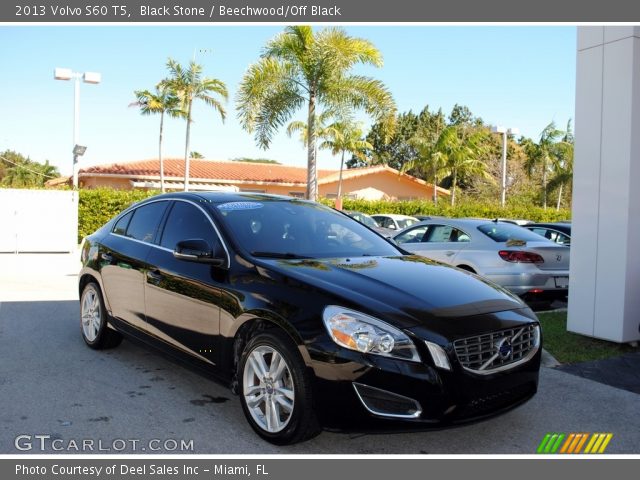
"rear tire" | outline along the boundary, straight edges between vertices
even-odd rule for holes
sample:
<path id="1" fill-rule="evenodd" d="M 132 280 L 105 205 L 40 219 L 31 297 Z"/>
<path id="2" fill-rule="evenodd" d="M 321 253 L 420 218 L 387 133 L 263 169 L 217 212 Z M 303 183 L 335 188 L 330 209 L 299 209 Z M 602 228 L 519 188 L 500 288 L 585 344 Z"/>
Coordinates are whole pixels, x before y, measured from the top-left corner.
<path id="1" fill-rule="evenodd" d="M 313 407 L 312 398 L 312 381 L 301 356 L 292 340 L 283 332 L 273 329 L 261 333 L 249 340 L 244 349 L 239 364 L 239 394 L 243 411 L 249 423 L 256 433 L 265 440 L 276 445 L 285 445 L 305 441 L 317 435 L 320 429 Z"/>
<path id="2" fill-rule="evenodd" d="M 101 292 L 99 286 L 93 282 L 89 282 L 84 288 L 80 300 L 80 319 L 82 336 L 84 341 L 90 348 L 98 350 L 117 347 L 122 341 L 122 335 L 107 326 L 108 321 L 108 317 Z"/>
<path id="3" fill-rule="evenodd" d="M 476 274 L 477 272 L 472 268 L 466 265 L 459 265 L 456 267 L 462 270 L 468 271 L 468 272 Z"/>

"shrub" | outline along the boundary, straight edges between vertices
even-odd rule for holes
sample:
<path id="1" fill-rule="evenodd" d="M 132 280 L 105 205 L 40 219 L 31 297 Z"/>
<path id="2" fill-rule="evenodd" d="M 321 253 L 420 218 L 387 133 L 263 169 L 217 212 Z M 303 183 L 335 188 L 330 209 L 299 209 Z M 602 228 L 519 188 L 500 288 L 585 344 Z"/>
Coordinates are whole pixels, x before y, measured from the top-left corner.
<path id="1" fill-rule="evenodd" d="M 134 203 L 159 193 L 158 191 L 128 190 L 116 190 L 104 188 L 105 189 L 85 190 L 79 190 L 78 234 L 79 241 L 86 236 L 92 233 L 101 226 L 116 215 Z"/>

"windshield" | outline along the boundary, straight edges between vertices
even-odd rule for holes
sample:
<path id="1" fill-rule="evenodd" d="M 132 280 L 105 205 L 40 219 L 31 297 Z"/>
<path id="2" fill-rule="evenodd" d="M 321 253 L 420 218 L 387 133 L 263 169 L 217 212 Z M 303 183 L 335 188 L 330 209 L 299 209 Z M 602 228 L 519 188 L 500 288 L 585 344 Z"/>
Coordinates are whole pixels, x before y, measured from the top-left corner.
<path id="1" fill-rule="evenodd" d="M 307 201 L 269 201 L 245 201 L 224 203 L 217 206 L 224 223 L 239 245 L 254 256 L 278 258 L 322 258 L 368 256 L 391 256 L 401 254 L 398 250 L 385 240 L 350 217 L 340 214 L 327 207 Z"/>
<path id="2" fill-rule="evenodd" d="M 525 242 L 530 241 L 545 241 L 541 237 L 525 228 L 513 224 L 503 223 L 491 223 L 478 226 L 477 228 L 496 242 L 503 242 L 520 240 Z"/>
<path id="3" fill-rule="evenodd" d="M 397 223 L 400 229 L 403 229 L 408 227 L 416 223 L 418 223 L 418 221 L 414 219 L 409 218 L 407 219 L 400 219 L 396 220 Z"/>

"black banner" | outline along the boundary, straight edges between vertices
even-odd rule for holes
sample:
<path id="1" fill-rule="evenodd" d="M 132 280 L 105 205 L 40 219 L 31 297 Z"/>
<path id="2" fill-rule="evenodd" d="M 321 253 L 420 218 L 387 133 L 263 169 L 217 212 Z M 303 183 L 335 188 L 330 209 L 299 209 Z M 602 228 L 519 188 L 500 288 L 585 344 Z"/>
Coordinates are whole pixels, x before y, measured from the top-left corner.
<path id="1" fill-rule="evenodd" d="M 459 0 L 454 2 L 403 0 L 370 0 L 366 2 L 356 2 L 352 0 L 316 0 L 312 2 L 276 0 L 47 0 L 17 0 L 0 4 L 0 22 L 38 23 L 43 22 L 115 22 L 122 23 L 145 22 L 184 22 L 210 24 L 237 22 L 285 22 L 289 23 L 312 22 L 322 23 L 337 22 L 359 23 L 364 22 L 618 22 L 632 23 L 640 21 L 640 3 L 626 0 L 610 0 L 606 3 L 545 0 L 515 3 L 511 0 Z"/>

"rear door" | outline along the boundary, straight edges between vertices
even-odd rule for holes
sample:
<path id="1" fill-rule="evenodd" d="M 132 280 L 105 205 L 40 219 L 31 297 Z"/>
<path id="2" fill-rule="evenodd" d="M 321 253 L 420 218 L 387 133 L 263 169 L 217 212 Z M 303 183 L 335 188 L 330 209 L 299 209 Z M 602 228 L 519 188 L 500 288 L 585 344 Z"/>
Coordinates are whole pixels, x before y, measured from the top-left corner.
<path id="1" fill-rule="evenodd" d="M 453 264 L 456 257 L 460 251 L 469 245 L 469 237 L 462 231 L 450 225 L 444 224 L 431 224 L 422 241 L 419 248 L 422 255 L 444 263 Z"/>
<path id="2" fill-rule="evenodd" d="M 101 273 L 105 296 L 112 315 L 117 318 L 137 328 L 145 329 L 144 280 L 148 267 L 146 260 L 158 233 L 160 224 L 169 203 L 168 201 L 157 201 L 145 204 L 131 211 L 119 219 L 115 224 L 113 229 L 102 242 L 99 253 L 101 265 Z"/>

